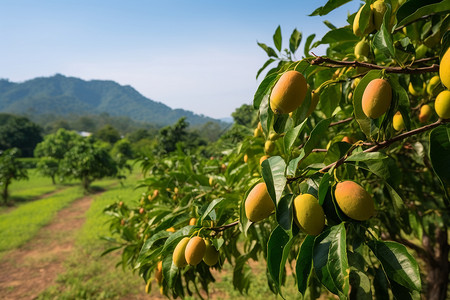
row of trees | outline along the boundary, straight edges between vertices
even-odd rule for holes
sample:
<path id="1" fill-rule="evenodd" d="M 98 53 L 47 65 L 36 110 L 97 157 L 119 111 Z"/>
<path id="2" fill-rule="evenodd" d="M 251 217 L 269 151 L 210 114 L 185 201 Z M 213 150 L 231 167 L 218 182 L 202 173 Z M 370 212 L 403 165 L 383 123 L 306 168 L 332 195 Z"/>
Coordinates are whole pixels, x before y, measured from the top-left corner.
<path id="1" fill-rule="evenodd" d="M 450 245 L 448 240 L 450 176 L 450 148 L 449 99 L 438 105 L 436 96 L 448 91 L 450 80 L 448 71 L 450 50 L 449 1 L 422 1 L 366 0 L 359 10 L 350 15 L 345 26 L 339 28 L 328 22 L 329 31 L 319 41 L 314 34 L 306 38 L 303 60 L 294 60 L 303 35 L 294 29 L 284 49 L 281 29 L 277 28 L 273 36 L 273 47 L 259 43 L 269 57 L 257 75 L 271 66 L 254 95 L 253 105 L 261 125 L 241 130 L 243 125 L 236 125 L 212 148 L 218 151 L 214 157 L 206 157 L 199 152 L 178 147 L 176 151 L 146 159 L 142 163 L 145 178 L 140 184 L 148 189 L 136 198 L 136 204 L 130 207 L 118 201 L 105 209 L 110 216 L 112 238 L 117 244 L 106 252 L 122 249 L 122 263 L 137 271 L 149 289 L 156 283 L 163 295 L 175 298 L 208 291 L 214 280 L 212 269 L 221 270 L 225 264 L 232 266 L 233 286 L 244 294 L 248 289 L 252 278 L 248 260 L 265 260 L 268 287 L 283 298 L 287 275 L 292 277 L 303 298 L 315 299 L 325 294 L 345 299 L 448 299 Z M 195 237 L 196 244 L 199 236 L 219 252 L 219 259 L 213 266 L 200 259 L 187 266 L 194 251 L 197 258 L 205 255 L 204 248 L 185 251 L 187 239 Z M 376 100 L 385 103 L 373 116 L 362 100 L 381 91 L 372 90 L 366 94 L 366 89 L 374 80 L 392 88 Z M 303 84 L 285 93 L 297 102 L 285 110 L 278 94 L 272 92 L 291 84 L 280 78 L 293 71 Z M 325 15 L 349 1 L 330 0 L 311 15 Z M 314 207 L 314 214 L 324 221 L 317 226 L 317 217 L 307 227 L 299 216 L 313 212 L 307 207 Z M 254 205 L 263 215 L 251 222 L 247 199 L 262 203 Z M 296 200 L 299 195 L 314 199 L 313 204 L 299 207 Z M 320 45 L 327 45 L 326 55 L 317 57 L 310 50 Z M 347 191 L 337 190 L 341 182 L 354 182 Z M 252 190 L 261 183 L 265 185 L 267 195 Z M 361 207 L 362 200 L 371 205 Z M 240 121 L 247 125 L 246 117 Z M 419 111 L 427 111 L 426 117 Z M 318 230 L 306 230 L 311 226 Z"/>

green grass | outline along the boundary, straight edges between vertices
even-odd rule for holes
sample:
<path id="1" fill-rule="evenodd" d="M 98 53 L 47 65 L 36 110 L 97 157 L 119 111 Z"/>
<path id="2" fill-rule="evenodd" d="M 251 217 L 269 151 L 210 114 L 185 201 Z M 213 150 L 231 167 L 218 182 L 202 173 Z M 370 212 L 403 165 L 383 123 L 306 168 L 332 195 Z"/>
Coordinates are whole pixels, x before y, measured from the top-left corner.
<path id="1" fill-rule="evenodd" d="M 116 263 L 120 260 L 119 252 L 111 253 L 101 257 L 101 253 L 108 248 L 108 244 L 99 238 L 102 236 L 109 236 L 109 225 L 106 221 L 110 218 L 103 213 L 103 210 L 107 205 L 119 201 L 129 204 L 137 201 L 140 191 L 134 189 L 137 174 L 135 173 L 122 183 L 123 185 L 118 184 L 108 190 L 101 195 L 94 198 L 90 208 L 86 214 L 86 220 L 82 228 L 77 235 L 76 242 L 74 250 L 65 263 L 67 272 L 58 276 L 57 284 L 49 288 L 40 295 L 39 299 L 118 299 L 127 295 L 132 295 L 142 291 L 145 286 L 142 280 L 136 274 L 132 274 L 129 270 L 124 271 L 120 268 L 115 267 Z"/>
<path id="2" fill-rule="evenodd" d="M 27 203 L 20 206 L 11 212 L 0 215 L 0 236 L 2 237 L 0 240 L 0 256 L 6 251 L 17 247 L 23 244 L 36 234 L 39 229 L 50 221 L 58 211 L 76 199 L 83 196 L 82 188 L 78 187 L 70 187 L 47 198 Z"/>

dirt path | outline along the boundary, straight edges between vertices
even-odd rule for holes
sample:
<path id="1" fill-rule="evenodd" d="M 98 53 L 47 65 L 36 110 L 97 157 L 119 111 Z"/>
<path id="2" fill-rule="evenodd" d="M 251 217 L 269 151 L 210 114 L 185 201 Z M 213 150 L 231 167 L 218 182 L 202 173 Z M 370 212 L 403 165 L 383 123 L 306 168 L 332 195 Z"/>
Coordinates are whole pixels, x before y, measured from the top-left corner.
<path id="1" fill-rule="evenodd" d="M 85 220 L 85 213 L 90 207 L 92 200 L 92 196 L 87 196 L 73 202 L 70 206 L 59 211 L 51 223 L 41 229 L 35 237 L 27 243 L 19 248 L 8 253 L 0 260 L 0 291 L 1 299 L 34 299 L 44 290 L 53 284 L 58 274 L 64 272 L 64 261 L 74 246 L 76 232 L 80 229 Z"/>

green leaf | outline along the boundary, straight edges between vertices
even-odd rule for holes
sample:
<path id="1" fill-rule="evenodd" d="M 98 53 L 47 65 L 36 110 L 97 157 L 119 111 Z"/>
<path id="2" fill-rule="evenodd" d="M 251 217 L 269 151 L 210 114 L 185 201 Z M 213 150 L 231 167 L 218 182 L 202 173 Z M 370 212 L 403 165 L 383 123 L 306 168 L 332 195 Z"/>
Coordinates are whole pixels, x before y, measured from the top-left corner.
<path id="1" fill-rule="evenodd" d="M 345 4 L 346 3 L 352 1 L 350 0 L 330 0 L 323 6 L 318 8 L 308 16 L 318 16 L 316 15 L 322 16 L 327 14 L 337 8 Z"/>
<path id="2" fill-rule="evenodd" d="M 359 21 L 359 24 L 360 32 L 365 32 L 366 28 L 370 25 L 369 22 L 372 18 L 371 19 L 370 15 L 373 14 L 371 10 L 370 3 L 366 3 L 360 8 L 361 10 Z"/>
<path id="3" fill-rule="evenodd" d="M 430 143 L 429 150 L 429 155 L 434 171 L 440 180 L 443 186 L 448 198 L 448 194 L 447 190 L 450 186 L 450 124 L 445 125 L 447 126 L 441 126 L 434 129 L 430 132 L 429 143 Z"/>
<path id="4" fill-rule="evenodd" d="M 327 32 L 319 43 L 320 44 L 326 44 L 339 43 L 352 42 L 356 43 L 360 39 L 354 35 L 352 29 L 345 27 L 342 28 L 340 28 L 333 30 Z"/>
<path id="5" fill-rule="evenodd" d="M 431 15 L 443 13 L 450 11 L 450 0 L 443 0 L 445 1 L 437 0 L 426 0 L 428 1 L 420 0 L 409 0 L 401 6 L 398 10 L 396 14 L 397 18 L 397 27 L 402 26 L 420 18 L 427 15 Z"/>
<path id="6" fill-rule="evenodd" d="M 326 20 L 322 22 L 328 27 L 328 28 L 333 30 L 337 28 L 336 26 L 335 26 L 330 22 Z"/>
<path id="7" fill-rule="evenodd" d="M 368 137 L 370 137 L 372 132 L 371 119 L 367 117 L 364 113 L 362 109 L 362 97 L 365 89 L 368 84 L 373 80 L 381 77 L 381 71 L 373 70 L 365 75 L 355 89 L 353 98 L 354 112 L 355 118 L 364 134 Z"/>
<path id="8" fill-rule="evenodd" d="M 283 139 L 285 153 L 289 155 L 291 148 L 295 142 L 295 141 L 299 135 L 300 134 L 301 134 L 304 129 L 306 125 L 307 120 L 305 119 L 302 123 L 295 127 L 287 131 Z"/>
<path id="9" fill-rule="evenodd" d="M 389 299 L 389 293 L 388 289 L 389 283 L 384 272 L 382 268 L 381 267 L 375 269 L 375 274 L 373 283 L 374 287 L 374 291 L 375 299 L 378 300 L 382 300 Z"/>
<path id="10" fill-rule="evenodd" d="M 279 156 L 272 156 L 264 161 L 262 164 L 262 175 L 267 187 L 268 192 L 275 204 L 277 206 L 286 185 L 286 181 L 285 172 L 286 165 L 283 159 Z"/>
<path id="11" fill-rule="evenodd" d="M 282 43 L 282 39 L 281 28 L 282 27 L 278 26 L 273 36 L 274 45 L 278 51 L 281 51 Z"/>
<path id="12" fill-rule="evenodd" d="M 258 109 L 264 97 L 268 93 L 270 89 L 275 83 L 278 77 L 278 73 L 271 73 L 273 74 L 268 74 L 260 84 L 254 96 L 253 105 L 255 109 Z"/>
<path id="13" fill-rule="evenodd" d="M 294 195 L 292 194 L 287 194 L 281 198 L 276 209 L 276 216 L 278 224 L 286 231 L 288 231 L 292 229 L 293 214 L 293 199 Z"/>
<path id="14" fill-rule="evenodd" d="M 194 226 L 189 225 L 182 228 L 169 236 L 169 237 L 165 242 L 162 252 L 168 252 L 174 249 L 180 240 L 186 236 L 190 235 L 191 230 Z"/>
<path id="15" fill-rule="evenodd" d="M 388 58 L 395 58 L 395 51 L 393 43 L 392 34 L 387 30 L 386 25 L 389 26 L 388 25 L 390 21 L 391 9 L 390 5 L 386 5 L 387 9 L 385 14 L 384 17 L 383 22 L 379 31 L 374 35 L 373 42 L 374 47 L 378 49 Z"/>
<path id="16" fill-rule="evenodd" d="M 289 44 L 289 48 L 292 53 L 295 53 L 299 46 L 302 38 L 302 33 L 300 32 L 295 28 L 292 33 L 290 37 Z"/>
<path id="17" fill-rule="evenodd" d="M 265 51 L 269 57 L 276 57 L 276 58 L 278 57 L 274 49 L 266 45 L 267 44 L 257 42 L 258 45 L 264 50 L 265 50 Z"/>
<path id="18" fill-rule="evenodd" d="M 278 225 L 272 232 L 268 241 L 267 262 L 269 273 L 271 277 L 275 283 L 279 293 L 282 297 L 280 288 L 281 280 L 285 267 L 285 264 L 291 248 L 293 240 L 292 234 L 287 233 Z"/>
<path id="19" fill-rule="evenodd" d="M 311 35 L 307 37 L 304 47 L 304 53 L 305 57 L 309 57 L 312 55 L 309 53 L 312 48 L 311 49 L 311 44 L 314 39 L 316 35 L 315 34 L 311 34 Z"/>
<path id="20" fill-rule="evenodd" d="M 401 113 L 407 130 L 410 130 L 411 126 L 411 121 L 409 115 L 410 110 L 411 112 L 410 104 L 410 100 L 408 94 L 404 88 L 402 87 L 398 81 L 397 77 L 391 76 L 390 75 L 389 82 L 391 84 L 393 95 L 393 99 L 396 99 L 397 103 L 398 109 Z"/>
<path id="21" fill-rule="evenodd" d="M 311 132 L 309 137 L 304 146 L 301 150 L 304 150 L 305 154 L 306 155 L 310 154 L 312 150 L 316 147 L 323 138 L 328 130 L 328 128 L 331 123 L 333 118 L 328 118 L 330 119 L 325 119 L 320 121 L 313 129 Z"/>
<path id="22" fill-rule="evenodd" d="M 367 275 L 363 272 L 359 270 L 351 270 L 349 280 L 351 288 L 350 297 L 351 300 L 353 299 L 357 300 L 372 300 L 371 285 L 371 283 Z"/>
<path id="23" fill-rule="evenodd" d="M 334 85 L 328 85 L 320 94 L 320 103 L 323 113 L 327 116 L 325 117 L 330 118 L 333 114 L 336 108 L 339 104 L 341 97 L 340 85 L 336 84 L 332 84 Z"/>
<path id="24" fill-rule="evenodd" d="M 203 213 L 201 218 L 202 222 L 211 212 L 211 211 L 217 207 L 219 207 L 222 205 L 227 205 L 227 202 L 229 201 L 225 201 L 224 202 L 225 198 L 221 198 L 211 201 L 211 202 L 208 206 L 206 210 Z"/>
<path id="25" fill-rule="evenodd" d="M 363 152 L 359 152 L 354 154 L 353 154 L 346 159 L 346 161 L 356 161 L 354 162 L 360 161 L 377 160 L 386 159 L 387 157 L 384 153 L 378 152 L 369 152 L 367 153 Z"/>
<path id="26" fill-rule="evenodd" d="M 323 177 L 321 179 L 319 186 L 318 196 L 318 200 L 320 205 L 323 205 L 326 196 L 329 188 L 330 187 L 330 183 L 329 181 L 332 176 L 328 173 L 325 173 Z"/>
<path id="27" fill-rule="evenodd" d="M 389 241 L 385 242 L 381 241 L 373 241 L 373 240 L 368 243 L 369 247 L 381 263 L 389 279 L 394 281 L 403 286 L 411 290 L 421 291 L 421 282 L 419 268 L 417 263 L 413 256 L 409 253 L 404 245 L 394 242 Z"/>
<path id="28" fill-rule="evenodd" d="M 309 280 L 311 274 L 313 255 L 313 249 L 315 236 L 307 235 L 301 244 L 299 252 L 296 261 L 296 274 L 299 293 L 300 292 L 303 296 L 308 286 Z"/>
<path id="29" fill-rule="evenodd" d="M 270 97 L 266 96 L 262 99 L 259 110 L 260 118 L 260 120 L 264 134 L 267 136 L 269 132 L 274 115 L 272 111 L 269 107 L 269 98 Z"/>
<path id="30" fill-rule="evenodd" d="M 271 58 L 267 60 L 264 64 L 258 71 L 256 77 L 257 78 L 258 78 L 262 71 L 269 65 L 276 60 L 272 58 Z"/>

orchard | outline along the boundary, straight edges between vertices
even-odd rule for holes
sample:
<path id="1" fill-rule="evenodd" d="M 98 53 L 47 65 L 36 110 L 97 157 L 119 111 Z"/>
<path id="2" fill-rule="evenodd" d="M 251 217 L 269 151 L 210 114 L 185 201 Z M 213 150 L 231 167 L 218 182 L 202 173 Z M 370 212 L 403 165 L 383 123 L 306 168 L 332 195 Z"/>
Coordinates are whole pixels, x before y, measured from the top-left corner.
<path id="1" fill-rule="evenodd" d="M 289 47 L 283 50 L 281 28 L 277 28 L 273 36 L 274 47 L 258 43 L 269 57 L 257 74 L 266 73 L 254 95 L 253 105 L 256 115 L 251 128 L 238 128 L 245 133 L 242 138 L 229 134 L 228 141 L 217 142 L 213 157 L 201 151 L 186 151 L 180 143 L 170 152 L 151 155 L 141 160 L 144 176 L 139 185 L 147 187 L 147 192 L 136 196 L 136 207 L 131 207 L 119 202 L 104 209 L 110 215 L 111 241 L 117 245 L 106 251 L 121 250 L 121 265 L 136 270 L 148 292 L 155 288 L 169 298 L 183 298 L 194 293 L 203 298 L 215 280 L 214 275 L 227 265 L 232 267 L 234 288 L 245 294 L 251 283 L 250 260 L 261 261 L 266 265 L 267 283 L 273 293 L 285 298 L 315 299 L 321 296 L 344 299 L 449 299 L 449 248 L 448 233 L 450 198 L 450 1 L 366 0 L 358 11 L 348 16 L 347 25 L 339 28 L 328 22 L 329 31 L 318 41 L 314 34 L 305 38 L 303 59 L 296 60 L 303 35 L 295 29 L 288 40 Z M 323 16 L 349 1 L 330 0 L 310 14 Z M 298 295 L 287 295 L 284 291 L 288 275 L 293 277 L 298 290 Z M 316 56 L 313 49 L 319 46 L 326 47 L 326 55 Z"/>

